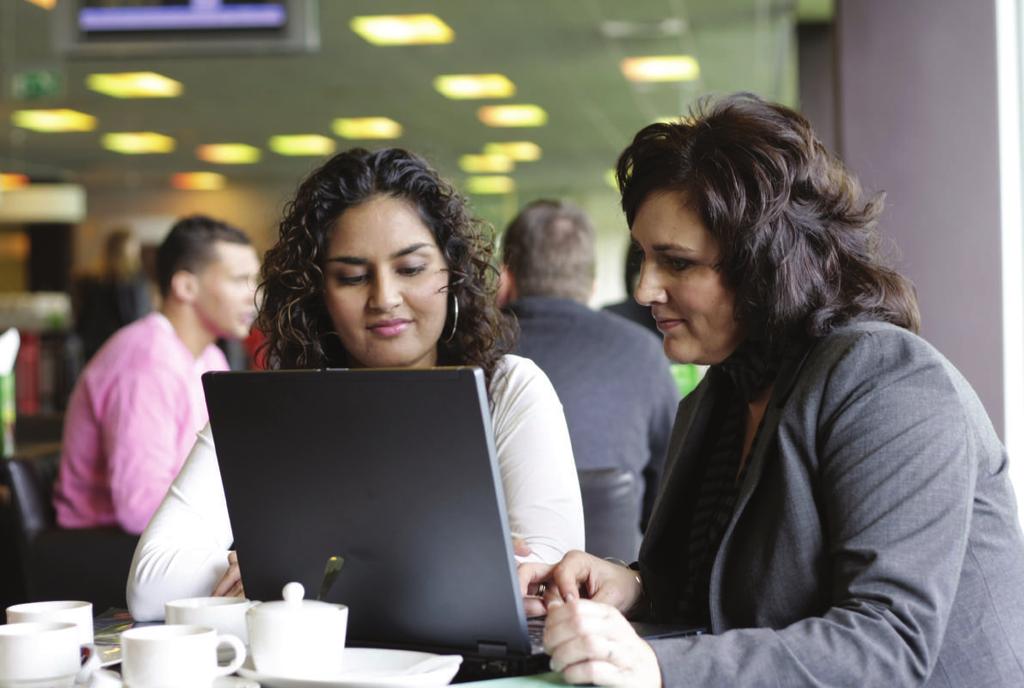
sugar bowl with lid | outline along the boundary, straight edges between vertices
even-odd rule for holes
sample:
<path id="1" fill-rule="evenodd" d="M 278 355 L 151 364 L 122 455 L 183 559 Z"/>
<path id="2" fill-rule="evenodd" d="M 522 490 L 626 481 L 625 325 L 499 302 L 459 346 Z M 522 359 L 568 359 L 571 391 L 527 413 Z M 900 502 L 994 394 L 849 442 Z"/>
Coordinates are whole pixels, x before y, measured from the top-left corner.
<path id="1" fill-rule="evenodd" d="M 343 670 L 343 659 L 348 617 L 348 606 L 304 599 L 305 588 L 299 583 L 291 582 L 284 586 L 281 601 L 266 602 L 252 606 L 246 613 L 251 658 L 255 669 L 262 674 L 297 679 L 324 679 L 339 675 Z"/>

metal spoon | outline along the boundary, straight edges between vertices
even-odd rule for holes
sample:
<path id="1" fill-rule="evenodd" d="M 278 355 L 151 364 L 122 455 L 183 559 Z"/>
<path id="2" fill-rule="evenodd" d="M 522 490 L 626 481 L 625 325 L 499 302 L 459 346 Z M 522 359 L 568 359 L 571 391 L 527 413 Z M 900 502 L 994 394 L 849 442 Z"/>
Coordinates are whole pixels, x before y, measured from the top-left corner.
<path id="1" fill-rule="evenodd" d="M 345 562 L 344 558 L 339 555 L 334 555 L 329 557 L 326 563 L 322 580 L 316 600 L 323 600 L 328 594 L 333 586 L 335 581 Z"/>

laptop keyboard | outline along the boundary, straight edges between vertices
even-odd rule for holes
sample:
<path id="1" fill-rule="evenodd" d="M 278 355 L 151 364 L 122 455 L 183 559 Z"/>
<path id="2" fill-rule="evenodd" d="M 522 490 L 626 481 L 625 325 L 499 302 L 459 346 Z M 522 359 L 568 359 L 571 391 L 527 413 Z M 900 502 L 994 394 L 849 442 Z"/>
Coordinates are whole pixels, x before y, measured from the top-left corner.
<path id="1" fill-rule="evenodd" d="M 531 644 L 532 653 L 543 653 L 543 635 L 545 620 L 543 617 L 537 617 L 527 619 L 527 628 L 528 634 Z"/>

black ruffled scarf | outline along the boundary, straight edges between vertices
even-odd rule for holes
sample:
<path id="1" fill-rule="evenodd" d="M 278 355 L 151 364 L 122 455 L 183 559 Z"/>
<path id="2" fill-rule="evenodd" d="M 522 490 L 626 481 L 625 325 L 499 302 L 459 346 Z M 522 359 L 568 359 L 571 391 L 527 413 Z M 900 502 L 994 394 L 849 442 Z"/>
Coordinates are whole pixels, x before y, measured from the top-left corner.
<path id="1" fill-rule="evenodd" d="M 714 367 L 726 374 L 732 382 L 734 391 L 743 403 L 748 403 L 755 398 L 774 382 L 781 366 L 781 356 L 771 353 L 762 341 L 747 339 L 726 360 Z"/>
<path id="2" fill-rule="evenodd" d="M 740 467 L 748 404 L 773 383 L 781 366 L 780 357 L 771 354 L 761 341 L 748 339 L 724 361 L 711 368 L 732 382 L 720 396 L 701 444 L 703 464 L 700 486 L 693 508 L 688 531 L 685 535 L 687 552 L 684 580 L 677 610 L 679 617 L 686 622 L 709 626 L 709 593 L 711 569 L 726 528 L 732 517 L 741 484 L 746 472 L 746 466 Z"/>

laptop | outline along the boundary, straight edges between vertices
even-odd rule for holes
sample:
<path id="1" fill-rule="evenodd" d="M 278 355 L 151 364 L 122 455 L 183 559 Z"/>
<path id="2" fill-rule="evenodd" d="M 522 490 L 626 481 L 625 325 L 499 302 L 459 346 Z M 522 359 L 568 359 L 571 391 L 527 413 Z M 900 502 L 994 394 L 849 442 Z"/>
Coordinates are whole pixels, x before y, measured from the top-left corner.
<path id="1" fill-rule="evenodd" d="M 307 598 L 317 595 L 328 559 L 341 556 L 345 564 L 324 599 L 349 605 L 348 644 L 355 646 L 387 647 L 462 654 L 465 658 L 463 677 L 513 675 L 547 670 L 536 624 L 531 638 L 518 585 L 483 373 L 479 368 L 464 368 L 277 371 L 207 373 L 202 378 L 245 590 L 250 599 L 280 600 L 282 586 L 292 580 L 304 584 Z"/>

